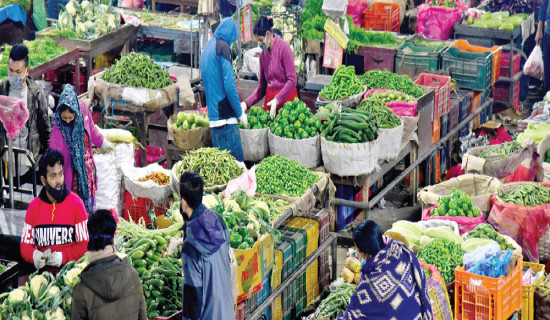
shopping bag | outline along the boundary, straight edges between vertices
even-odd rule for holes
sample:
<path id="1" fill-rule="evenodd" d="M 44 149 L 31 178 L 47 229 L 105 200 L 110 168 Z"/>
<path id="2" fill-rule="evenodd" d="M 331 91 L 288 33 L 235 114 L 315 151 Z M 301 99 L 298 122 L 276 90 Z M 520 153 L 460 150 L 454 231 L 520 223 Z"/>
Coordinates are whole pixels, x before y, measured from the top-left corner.
<path id="1" fill-rule="evenodd" d="M 539 44 L 533 50 L 526 62 L 523 70 L 525 75 L 541 80 L 543 80 L 544 76 L 544 64 L 542 50 Z"/>

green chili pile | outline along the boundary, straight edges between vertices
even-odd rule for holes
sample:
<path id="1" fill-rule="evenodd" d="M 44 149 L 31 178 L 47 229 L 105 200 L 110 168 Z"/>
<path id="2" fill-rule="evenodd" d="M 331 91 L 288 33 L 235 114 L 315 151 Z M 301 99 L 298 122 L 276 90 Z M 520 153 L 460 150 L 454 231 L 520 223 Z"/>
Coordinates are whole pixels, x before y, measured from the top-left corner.
<path id="1" fill-rule="evenodd" d="M 125 55 L 115 62 L 115 64 L 105 71 L 102 77 L 104 81 L 116 84 L 125 85 L 139 88 L 158 89 L 174 84 L 167 70 L 163 68 L 146 55 L 139 53 L 132 52 Z"/>
<path id="2" fill-rule="evenodd" d="M 279 155 L 275 155 L 262 160 L 257 166 L 255 171 L 257 182 L 257 192 L 261 194 L 268 194 L 292 197 L 300 197 L 317 182 L 321 178 L 309 170 L 304 166 L 295 161 Z"/>
<path id="3" fill-rule="evenodd" d="M 371 70 L 366 72 L 361 76 L 360 81 L 366 85 L 370 89 L 390 89 L 399 91 L 412 96 L 416 98 L 423 96 L 426 92 L 424 89 L 414 83 L 408 76 L 404 75 L 399 75 L 386 71 L 375 70 Z"/>
<path id="4" fill-rule="evenodd" d="M 348 66 L 340 65 L 336 70 L 332 77 L 332 81 L 321 90 L 320 95 L 329 100 L 338 100 L 355 95 L 361 93 L 364 89 L 362 84 L 357 77 L 355 73 L 355 66 Z"/>
<path id="5" fill-rule="evenodd" d="M 397 116 L 394 113 L 389 107 L 387 107 L 385 102 L 380 100 L 375 97 L 370 97 L 375 94 L 371 94 L 364 100 L 360 104 L 357 109 L 360 110 L 364 110 L 373 114 L 376 120 L 377 126 L 381 129 L 390 129 L 395 128 L 401 125 L 401 119 Z"/>
<path id="6" fill-rule="evenodd" d="M 522 149 L 521 145 L 516 141 L 511 141 L 513 142 L 508 142 L 494 146 L 491 146 L 484 148 L 479 157 L 485 159 L 491 156 L 502 156 L 502 158 L 507 158 L 513 153 Z"/>
<path id="7" fill-rule="evenodd" d="M 522 206 L 527 207 L 533 207 L 538 206 L 544 204 L 550 204 L 550 188 L 538 184 L 532 183 L 521 184 L 521 185 L 506 193 L 501 193 L 499 196 L 501 200 L 505 202 Z"/>
<path id="8" fill-rule="evenodd" d="M 321 302 L 319 306 L 315 312 L 314 318 L 317 319 L 327 318 L 328 319 L 333 319 L 342 314 L 346 309 L 350 301 L 351 297 L 355 292 L 357 287 L 353 284 L 343 283 L 342 285 L 328 295 L 328 297 Z"/>
<path id="9" fill-rule="evenodd" d="M 418 259 L 427 263 L 435 266 L 441 274 L 444 280 L 448 284 L 454 280 L 455 274 L 455 268 L 463 263 L 464 250 L 456 243 L 443 239 L 434 239 L 424 246 L 420 251 L 418 255 Z"/>
<path id="10" fill-rule="evenodd" d="M 217 148 L 200 148 L 202 149 L 193 150 L 188 152 L 182 156 L 182 161 L 177 164 L 176 170 L 178 177 L 186 171 L 190 171 L 198 173 L 203 179 L 206 187 L 211 187 L 217 185 L 222 185 L 226 184 L 231 180 L 241 175 L 243 170 L 238 164 L 235 158 L 226 150 L 220 150 Z"/>

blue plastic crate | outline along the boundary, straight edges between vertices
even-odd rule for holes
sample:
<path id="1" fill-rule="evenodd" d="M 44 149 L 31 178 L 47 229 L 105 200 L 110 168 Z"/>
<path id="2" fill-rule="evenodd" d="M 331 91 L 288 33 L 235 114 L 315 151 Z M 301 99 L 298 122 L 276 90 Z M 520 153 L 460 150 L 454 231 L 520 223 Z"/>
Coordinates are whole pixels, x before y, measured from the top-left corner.
<path id="1" fill-rule="evenodd" d="M 63 7 L 70 1 L 68 0 L 49 0 L 47 4 L 47 10 L 48 18 L 55 19 L 57 20 L 62 7 Z"/>
<path id="2" fill-rule="evenodd" d="M 337 231 L 341 230 L 345 228 L 354 221 L 354 214 L 355 208 L 351 207 L 343 206 L 337 206 Z M 337 185 L 336 196 L 338 198 L 353 201 L 354 199 L 354 187 L 345 185 Z"/>
<path id="3" fill-rule="evenodd" d="M 278 229 L 281 233 L 281 239 L 287 241 L 292 245 L 294 265 L 296 267 L 303 263 L 307 257 L 306 251 L 307 249 L 307 235 L 306 230 L 282 227 Z M 307 305 L 306 274 L 305 272 L 294 281 L 293 302 L 294 300 L 293 316 L 297 316 L 304 310 Z M 303 299 L 304 296 L 306 299 Z"/>
<path id="4" fill-rule="evenodd" d="M 267 298 L 268 298 L 271 293 L 271 273 L 270 271 L 266 277 L 262 279 L 262 289 L 256 294 L 258 294 L 257 301 L 259 307 Z M 265 320 L 271 320 L 272 318 L 271 306 L 264 311 Z"/>
<path id="5" fill-rule="evenodd" d="M 451 93 L 451 100 L 458 100 L 459 106 L 459 114 L 458 123 L 462 122 L 470 113 L 471 109 L 471 91 L 463 90 L 458 90 L 456 94 L 454 90 L 452 90 Z"/>

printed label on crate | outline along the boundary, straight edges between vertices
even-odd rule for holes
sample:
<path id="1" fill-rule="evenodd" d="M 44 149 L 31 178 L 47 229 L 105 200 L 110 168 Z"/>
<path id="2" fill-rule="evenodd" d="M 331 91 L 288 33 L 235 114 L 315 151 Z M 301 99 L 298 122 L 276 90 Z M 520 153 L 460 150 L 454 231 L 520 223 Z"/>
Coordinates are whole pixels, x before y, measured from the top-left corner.
<path id="1" fill-rule="evenodd" d="M 348 37 L 347 37 L 341 29 L 340 26 L 330 19 L 326 19 L 326 21 L 324 27 L 325 31 L 333 38 L 334 38 L 339 45 L 344 49 L 346 48 L 349 41 Z"/>
<path id="2" fill-rule="evenodd" d="M 241 22 L 243 27 L 242 28 L 242 34 L 243 44 L 245 44 L 252 40 L 253 36 L 252 15 L 252 11 L 250 6 L 247 7 L 247 8 L 243 10 Z"/>
<path id="3" fill-rule="evenodd" d="M 342 63 L 343 57 L 343 49 L 334 38 L 327 33 L 325 33 L 325 44 L 323 60 L 323 67 L 328 68 L 335 69 L 339 67 Z"/>
<path id="4" fill-rule="evenodd" d="M 483 286 L 483 284 L 482 280 L 472 279 L 470 279 L 470 285 L 474 286 L 478 286 L 479 287 Z"/>
<path id="5" fill-rule="evenodd" d="M 253 247 L 245 250 L 235 249 L 235 257 L 237 261 L 238 291 L 238 296 L 237 303 L 245 300 L 250 296 L 260 291 L 261 289 L 261 284 L 260 255 L 260 241 L 256 241 Z"/>
<path id="6" fill-rule="evenodd" d="M 260 265 L 262 278 L 265 278 L 271 271 L 273 267 L 274 261 L 274 244 L 273 237 L 269 234 L 264 234 L 260 239 Z"/>

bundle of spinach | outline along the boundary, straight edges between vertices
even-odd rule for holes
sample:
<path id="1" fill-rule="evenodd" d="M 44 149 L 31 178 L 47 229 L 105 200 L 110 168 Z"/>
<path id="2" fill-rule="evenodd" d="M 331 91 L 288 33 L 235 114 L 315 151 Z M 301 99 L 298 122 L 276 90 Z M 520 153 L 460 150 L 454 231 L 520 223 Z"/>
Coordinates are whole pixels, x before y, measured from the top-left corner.
<path id="1" fill-rule="evenodd" d="M 347 47 L 347 52 L 355 53 L 359 47 L 364 46 L 381 46 L 391 48 L 395 48 L 404 41 L 395 38 L 393 34 L 389 32 L 372 32 L 365 29 L 354 24 L 352 19 L 349 15 L 345 15 L 348 21 L 349 27 L 349 41 Z"/>
<path id="2" fill-rule="evenodd" d="M 322 10 L 323 0 L 308 0 L 306 8 L 303 10 L 302 17 L 303 24 L 302 33 L 304 39 L 309 40 L 323 40 L 325 31 L 324 29 L 324 25 L 327 18 L 326 14 Z"/>

